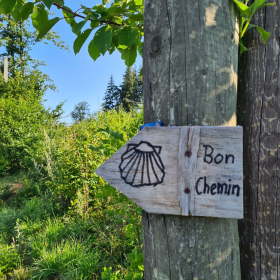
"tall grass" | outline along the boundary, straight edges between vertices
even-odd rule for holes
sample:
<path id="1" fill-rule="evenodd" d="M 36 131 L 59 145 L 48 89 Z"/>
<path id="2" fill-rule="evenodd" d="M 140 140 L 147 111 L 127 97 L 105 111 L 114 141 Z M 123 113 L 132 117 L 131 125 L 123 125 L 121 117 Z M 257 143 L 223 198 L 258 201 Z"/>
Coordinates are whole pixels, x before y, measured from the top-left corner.
<path id="1" fill-rule="evenodd" d="M 94 170 L 137 133 L 139 127 L 142 123 L 142 112 L 127 113 L 122 111 L 97 112 L 89 119 L 69 127 L 58 125 L 45 128 L 41 151 L 34 158 L 34 169 L 17 177 L 13 176 L 0 179 L 0 278 L 7 279 L 101 279 L 105 280 L 122 279 L 143 279 L 143 267 L 141 221 L 141 209 L 105 182 L 95 174 Z M 16 181 L 24 184 L 24 188 L 12 195 L 10 185 Z M 8 265 L 3 265 L 3 259 L 7 261 Z"/>

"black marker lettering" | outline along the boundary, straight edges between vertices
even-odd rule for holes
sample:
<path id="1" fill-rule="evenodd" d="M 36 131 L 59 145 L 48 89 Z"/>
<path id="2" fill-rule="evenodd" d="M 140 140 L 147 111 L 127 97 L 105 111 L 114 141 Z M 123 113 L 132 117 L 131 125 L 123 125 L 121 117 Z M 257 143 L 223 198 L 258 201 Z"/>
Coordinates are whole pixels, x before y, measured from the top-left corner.
<path id="1" fill-rule="evenodd" d="M 228 154 L 226 154 L 225 160 L 225 164 L 226 162 L 227 164 L 230 157 L 232 158 L 232 165 L 234 162 L 234 158 L 235 160 L 234 155 Z"/>
<path id="2" fill-rule="evenodd" d="M 196 191 L 199 196 L 200 194 L 201 196 L 202 192 L 199 192 L 198 189 L 198 185 L 200 180 L 203 180 L 203 177 L 201 177 L 197 180 L 196 187 Z"/>
<path id="3" fill-rule="evenodd" d="M 205 146 L 205 151 L 204 162 L 205 162 L 209 164 L 211 164 L 213 160 L 213 157 L 211 156 L 214 150 L 210 145 L 203 145 L 204 148 Z M 207 154 L 207 150 L 208 146 L 211 150 L 211 152 Z M 207 157 L 211 159 L 209 159 L 207 161 Z"/>
<path id="4" fill-rule="evenodd" d="M 217 154 L 214 160 L 216 164 L 220 164 L 223 160 L 224 156 L 223 158 L 223 155 L 219 154 Z M 218 160 L 218 158 L 219 157 L 222 159 Z"/>

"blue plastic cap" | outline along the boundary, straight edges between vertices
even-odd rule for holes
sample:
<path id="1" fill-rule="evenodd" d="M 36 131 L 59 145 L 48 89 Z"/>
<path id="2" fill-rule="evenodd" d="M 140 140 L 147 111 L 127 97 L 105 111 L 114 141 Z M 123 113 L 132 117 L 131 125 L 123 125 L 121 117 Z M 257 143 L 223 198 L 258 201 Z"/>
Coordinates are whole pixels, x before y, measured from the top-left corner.
<path id="1" fill-rule="evenodd" d="M 161 121 L 157 121 L 157 122 L 148 123 L 141 126 L 140 125 L 140 130 L 141 130 L 146 127 L 155 127 L 162 126 L 162 122 Z"/>

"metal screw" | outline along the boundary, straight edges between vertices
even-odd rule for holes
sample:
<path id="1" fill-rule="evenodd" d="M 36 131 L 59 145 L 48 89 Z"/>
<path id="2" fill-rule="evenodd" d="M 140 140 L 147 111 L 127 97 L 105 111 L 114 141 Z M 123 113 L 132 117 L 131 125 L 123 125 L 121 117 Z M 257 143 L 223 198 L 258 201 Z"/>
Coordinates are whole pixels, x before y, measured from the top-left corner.
<path id="1" fill-rule="evenodd" d="M 190 192 L 190 189 L 188 188 L 187 188 L 183 191 L 187 194 L 191 193 Z"/>
<path id="2" fill-rule="evenodd" d="M 187 150 L 185 153 L 186 158 L 187 157 L 191 157 L 192 153 L 190 150 Z"/>

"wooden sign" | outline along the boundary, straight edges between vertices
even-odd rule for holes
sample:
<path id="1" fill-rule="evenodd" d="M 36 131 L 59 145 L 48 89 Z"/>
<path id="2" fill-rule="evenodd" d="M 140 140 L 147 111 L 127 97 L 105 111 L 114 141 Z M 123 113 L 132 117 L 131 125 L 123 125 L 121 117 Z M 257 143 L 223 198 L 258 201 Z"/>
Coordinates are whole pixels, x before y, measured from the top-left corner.
<path id="1" fill-rule="evenodd" d="M 146 127 L 127 143 L 108 160 L 96 170 L 96 173 L 121 192 L 148 212 L 161 214 L 203 216 L 230 218 L 243 218 L 243 152 L 242 139 L 243 131 L 242 127 L 205 127 Z"/>

